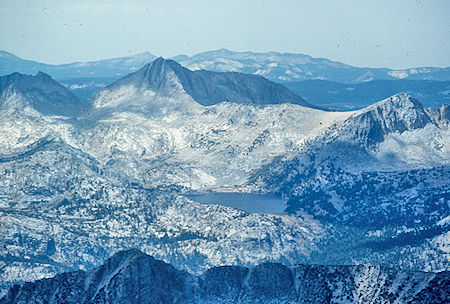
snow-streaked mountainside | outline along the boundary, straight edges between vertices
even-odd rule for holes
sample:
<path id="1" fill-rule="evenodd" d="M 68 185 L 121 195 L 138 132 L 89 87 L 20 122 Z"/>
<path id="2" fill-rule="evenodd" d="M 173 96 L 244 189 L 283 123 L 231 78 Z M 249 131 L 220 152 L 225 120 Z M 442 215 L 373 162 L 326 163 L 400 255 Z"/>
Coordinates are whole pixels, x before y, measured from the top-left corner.
<path id="1" fill-rule="evenodd" d="M 0 112 L 0 251 L 0 277 L 2 292 L 13 283 L 51 277 L 62 271 L 91 268 L 99 265 L 114 252 L 128 248 L 135 248 L 191 273 L 200 274 L 212 266 L 229 265 L 251 266 L 269 261 L 292 265 L 299 263 L 353 264 L 370 263 L 408 270 L 440 271 L 449 269 L 449 151 L 448 108 L 424 110 L 420 102 L 404 94 L 396 95 L 367 108 L 351 112 L 324 111 L 299 104 L 300 97 L 257 76 L 232 73 L 192 72 L 169 60 L 159 59 L 94 95 L 82 115 L 70 118 L 40 111 L 32 96 L 24 93 L 27 86 L 19 86 L 14 94 L 4 95 Z M 248 213 L 225 206 L 200 204 L 182 195 L 193 191 L 276 192 L 288 199 L 287 211 L 280 215 Z M 47 102 L 60 91 L 58 86 L 44 91 Z M 45 88 L 52 88 L 53 79 L 46 78 Z M 36 76 L 19 78 L 34 84 Z M 264 89 L 274 100 L 258 95 Z M 26 103 L 24 107 L 6 106 Z"/>
<path id="2" fill-rule="evenodd" d="M 269 169 L 263 172 L 260 176 L 254 177 L 260 183 L 264 183 L 273 191 L 280 191 L 290 198 L 290 204 L 295 194 L 314 205 L 314 199 L 319 199 L 329 206 L 335 212 L 345 207 L 340 197 L 344 194 L 348 197 L 358 194 L 358 198 L 351 199 L 358 204 L 369 198 L 372 208 L 378 208 L 371 200 L 378 200 L 384 195 L 388 195 L 391 200 L 396 188 L 400 191 L 403 187 L 415 189 L 408 195 L 422 195 L 427 183 L 432 187 L 438 187 L 433 191 L 436 195 L 442 191 L 443 199 L 449 192 L 447 181 L 450 152 L 448 144 L 449 136 L 447 127 L 432 122 L 433 118 L 423 108 L 418 101 L 404 94 L 399 94 L 359 111 L 354 112 L 346 119 L 336 122 L 321 134 L 312 139 L 294 158 L 286 157 L 276 160 Z M 381 176 L 388 179 L 385 191 L 376 189 L 381 183 L 372 184 L 371 179 L 381 178 Z M 448 201 L 433 198 L 432 203 L 441 203 L 441 207 L 446 209 Z M 312 191 L 313 199 L 296 191 Z M 356 191 L 350 192 L 344 191 L 347 182 Z M 324 187 L 334 193 L 321 193 Z M 437 113 L 444 113 L 446 107 L 442 107 Z M 402 205 L 397 207 L 404 209 L 405 197 Z M 391 184 L 391 178 L 395 179 L 396 184 Z M 435 212 L 438 218 L 443 213 Z M 329 178 L 340 179 L 331 182 Z M 421 190 L 416 189 L 420 183 Z M 307 187 L 318 187 L 313 190 Z M 402 179 L 410 180 L 402 183 Z M 336 205 L 330 203 L 336 200 Z M 355 210 L 363 211 L 360 207 Z M 431 179 L 429 175 L 437 177 Z M 320 208 L 315 203 L 315 208 Z"/>
<path id="3" fill-rule="evenodd" d="M 292 214 L 309 214 L 326 226 L 331 227 L 335 235 L 320 245 L 328 256 L 319 255 L 315 260 L 332 261 L 344 259 L 348 264 L 354 259 L 378 264 L 390 259 L 395 260 L 397 265 L 418 265 L 427 260 L 425 269 L 449 269 L 449 242 L 450 164 L 449 133 L 447 127 L 431 123 L 431 118 L 418 101 L 404 94 L 400 94 L 352 114 L 346 119 L 335 123 L 324 132 L 313 139 L 293 158 L 288 156 L 276 160 L 263 172 L 258 172 L 253 178 L 255 184 L 272 192 L 276 192 L 287 198 L 287 213 Z M 331 250 L 337 246 L 347 248 L 345 253 Z"/>
<path id="4" fill-rule="evenodd" d="M 204 70 L 192 71 L 171 60 L 166 60 L 160 57 L 137 71 L 121 79 L 104 89 L 94 94 L 92 98 L 94 106 L 98 108 L 116 106 L 121 106 L 119 99 L 129 104 L 131 94 L 140 94 L 139 98 L 145 101 L 157 97 L 176 96 L 178 100 L 183 98 L 179 95 L 187 94 L 198 103 L 204 106 L 212 105 L 226 101 L 241 104 L 270 104 L 291 103 L 309 106 L 303 99 L 282 86 L 267 80 L 263 77 L 232 72 L 219 73 Z M 132 96 L 134 100 L 138 99 L 137 96 Z"/>
<path id="5" fill-rule="evenodd" d="M 432 121 L 419 101 L 403 93 L 394 96 L 370 106 L 351 115 L 344 121 L 337 124 L 327 135 L 327 141 L 338 138 L 347 142 L 352 142 L 366 146 L 374 145 L 384 141 L 386 135 L 397 132 L 401 134 L 406 131 L 410 131 L 423 128 Z"/>
<path id="6" fill-rule="evenodd" d="M 40 72 L 34 76 L 15 73 L 6 76 L 0 77 L 0 108 L 6 109 L 30 107 L 45 115 L 59 115 L 71 117 L 79 116 L 87 108 L 87 104 L 80 102 L 76 96 L 63 86 L 54 80 L 47 74 Z"/>
<path id="7" fill-rule="evenodd" d="M 353 266 L 298 265 L 287 267 L 281 264 L 267 263 L 250 268 L 234 266 L 228 266 L 212 268 L 198 277 L 178 270 L 171 265 L 155 259 L 136 250 L 129 250 L 116 253 L 101 266 L 88 271 L 79 271 L 60 274 L 53 278 L 12 287 L 0 303 L 47 303 L 51 304 L 62 303 L 437 303 L 447 303 L 450 299 L 450 275 L 447 271 L 437 274 L 417 272 L 400 272 L 393 269 L 367 265 Z"/>

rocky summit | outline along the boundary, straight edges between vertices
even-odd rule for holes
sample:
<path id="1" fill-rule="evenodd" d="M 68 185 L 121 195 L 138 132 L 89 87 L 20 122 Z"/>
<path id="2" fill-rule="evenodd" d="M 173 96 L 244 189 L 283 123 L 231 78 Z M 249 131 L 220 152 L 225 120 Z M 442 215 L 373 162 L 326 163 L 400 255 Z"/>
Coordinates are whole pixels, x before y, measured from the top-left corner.
<path id="1" fill-rule="evenodd" d="M 137 71 L 119 80 L 93 95 L 92 102 L 97 107 L 105 107 L 126 91 L 133 90 L 145 96 L 177 97 L 179 99 L 184 95 L 188 95 L 199 104 L 206 106 L 228 101 L 239 104 L 271 104 L 290 103 L 311 106 L 306 101 L 283 86 L 256 75 L 251 75 L 234 72 L 215 72 L 203 70 L 192 71 L 171 60 L 164 59 L 160 57 Z"/>

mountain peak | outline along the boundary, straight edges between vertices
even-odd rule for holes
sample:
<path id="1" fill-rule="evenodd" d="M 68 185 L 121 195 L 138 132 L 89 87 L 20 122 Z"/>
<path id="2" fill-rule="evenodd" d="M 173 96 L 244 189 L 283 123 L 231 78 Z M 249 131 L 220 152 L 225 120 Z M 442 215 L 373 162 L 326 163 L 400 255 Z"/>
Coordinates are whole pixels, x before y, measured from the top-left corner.
<path id="1" fill-rule="evenodd" d="M 54 80 L 50 75 L 39 71 L 36 75 L 30 75 L 15 73 L 0 77 L 0 97 L 6 91 L 12 88 L 25 98 L 27 104 L 11 102 L 10 97 L 3 96 L 0 100 L 0 107 L 4 108 L 12 106 L 16 107 L 29 106 L 46 115 L 60 115 L 72 117 L 79 115 L 85 106 L 81 104 L 77 97 L 66 88 Z"/>
<path id="2" fill-rule="evenodd" d="M 183 67 L 176 62 L 172 60 L 164 59 L 163 57 L 159 57 L 152 62 L 145 65 L 145 66 L 134 73 L 130 74 L 129 80 L 131 80 L 134 82 L 135 86 L 154 91 L 165 91 L 169 87 L 177 86 L 169 83 L 177 80 L 169 75 L 172 72 L 178 74 L 184 74 Z M 124 77 L 128 79 L 128 76 Z"/>
<path id="3" fill-rule="evenodd" d="M 388 126 L 390 122 L 394 124 L 402 122 L 394 129 L 400 132 L 424 127 L 427 123 L 431 122 L 430 118 L 419 101 L 406 93 L 399 93 L 362 110 L 365 113 L 371 113 L 379 118 L 384 120 L 384 124 Z"/>
<path id="4" fill-rule="evenodd" d="M 153 63 L 158 63 L 166 61 L 166 59 L 165 59 L 161 56 L 160 56 L 156 58 Z"/>
<path id="5" fill-rule="evenodd" d="M 126 76 L 110 86 L 106 88 L 103 92 L 107 92 L 127 86 L 131 86 L 139 92 L 152 91 L 151 97 L 157 94 L 160 96 L 177 96 L 188 95 L 199 104 L 207 106 L 227 101 L 230 102 L 244 104 L 269 104 L 292 103 L 306 106 L 310 106 L 306 101 L 283 86 L 270 81 L 260 76 L 233 72 L 214 72 L 203 70 L 192 71 L 182 66 L 176 61 L 160 57 L 137 71 Z M 100 95 L 104 95 L 101 91 L 93 96 L 94 104 L 103 106 L 105 103 L 110 103 L 106 97 L 96 101 Z M 110 99 L 114 98 L 112 94 Z"/>
<path id="6" fill-rule="evenodd" d="M 41 71 L 37 71 L 39 72 L 34 76 L 38 79 L 52 81 L 54 81 L 52 77 L 49 75 Z"/>
<path id="7" fill-rule="evenodd" d="M 405 131 L 422 128 L 427 124 L 431 122 L 430 118 L 419 101 L 405 93 L 399 93 L 363 109 L 356 112 L 341 124 L 342 128 L 346 130 L 345 133 L 350 134 L 355 138 L 358 138 L 359 142 L 365 146 L 373 145 L 383 141 L 386 135 L 390 133 L 397 132 L 401 133 Z"/>
<path id="8" fill-rule="evenodd" d="M 157 56 L 155 56 L 149 52 L 147 51 L 145 52 L 139 53 L 132 56 L 130 57 L 139 59 L 144 58 L 151 58 L 153 59 Z"/>
<path id="9" fill-rule="evenodd" d="M 408 108 L 412 107 L 417 108 L 423 108 L 422 104 L 416 99 L 406 93 L 401 92 L 390 97 L 380 101 L 364 109 L 367 111 L 377 107 L 388 106 L 398 108 Z"/>
<path id="10" fill-rule="evenodd" d="M 142 69 L 143 70 L 154 70 L 159 73 L 164 72 L 163 69 L 166 68 L 176 69 L 180 69 L 183 67 L 175 61 L 170 59 L 166 59 L 162 57 L 158 57 L 153 61 L 145 65 Z"/>

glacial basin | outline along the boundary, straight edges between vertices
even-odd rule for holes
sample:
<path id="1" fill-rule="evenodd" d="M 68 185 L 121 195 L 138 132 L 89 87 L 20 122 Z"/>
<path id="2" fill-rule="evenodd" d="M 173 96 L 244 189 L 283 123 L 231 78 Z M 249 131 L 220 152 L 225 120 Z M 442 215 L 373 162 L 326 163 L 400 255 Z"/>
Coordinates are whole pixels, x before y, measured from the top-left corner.
<path id="1" fill-rule="evenodd" d="M 187 198 L 203 204 L 217 204 L 230 207 L 251 213 L 270 214 L 283 214 L 286 207 L 286 201 L 279 196 L 272 194 L 259 194 L 247 193 L 225 192 L 206 192 L 204 193 L 194 193 L 185 195 Z"/>

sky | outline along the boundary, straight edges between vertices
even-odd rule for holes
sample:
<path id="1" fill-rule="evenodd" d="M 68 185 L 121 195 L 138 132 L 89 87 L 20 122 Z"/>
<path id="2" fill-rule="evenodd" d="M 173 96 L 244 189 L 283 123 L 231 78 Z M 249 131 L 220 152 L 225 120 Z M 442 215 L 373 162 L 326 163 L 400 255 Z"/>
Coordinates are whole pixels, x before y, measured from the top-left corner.
<path id="1" fill-rule="evenodd" d="M 426 66 L 450 67 L 450 0 L 309 0 L 305 1 L 299 0 L 199 0 L 181 1 L 167 0 L 129 1 L 42 1 L 0 0 L 0 48 L 23 58 L 53 64 L 95 60 L 127 56 L 147 51 L 157 56 L 170 57 L 181 54 L 191 55 L 205 51 L 224 48 L 236 51 L 266 52 L 271 51 L 307 54 L 314 57 L 322 57 L 356 66 L 402 68 Z"/>

